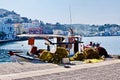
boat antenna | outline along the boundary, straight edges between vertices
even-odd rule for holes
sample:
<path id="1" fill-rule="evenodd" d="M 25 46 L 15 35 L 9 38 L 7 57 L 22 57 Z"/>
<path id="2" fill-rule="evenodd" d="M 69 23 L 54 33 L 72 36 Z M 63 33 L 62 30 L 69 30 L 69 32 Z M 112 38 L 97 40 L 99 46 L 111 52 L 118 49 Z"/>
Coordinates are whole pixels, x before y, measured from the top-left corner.
<path id="1" fill-rule="evenodd" d="M 69 29 L 72 36 L 74 34 L 71 24 L 72 26 L 72 21 L 71 10 L 71 6 L 69 4 L 69 8 L 70 18 L 70 28 Z"/>
<path id="2" fill-rule="evenodd" d="M 69 8 L 70 18 L 70 24 L 72 24 L 72 20 L 71 13 L 71 6 L 69 4 Z"/>

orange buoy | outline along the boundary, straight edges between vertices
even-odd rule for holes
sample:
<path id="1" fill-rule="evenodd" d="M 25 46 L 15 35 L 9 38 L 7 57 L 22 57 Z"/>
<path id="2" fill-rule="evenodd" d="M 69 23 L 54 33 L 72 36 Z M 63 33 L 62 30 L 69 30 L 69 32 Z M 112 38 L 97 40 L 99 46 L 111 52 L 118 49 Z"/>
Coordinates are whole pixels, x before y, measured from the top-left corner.
<path id="1" fill-rule="evenodd" d="M 32 37 L 33 38 L 29 38 L 28 41 L 28 45 L 34 45 L 34 38 Z"/>

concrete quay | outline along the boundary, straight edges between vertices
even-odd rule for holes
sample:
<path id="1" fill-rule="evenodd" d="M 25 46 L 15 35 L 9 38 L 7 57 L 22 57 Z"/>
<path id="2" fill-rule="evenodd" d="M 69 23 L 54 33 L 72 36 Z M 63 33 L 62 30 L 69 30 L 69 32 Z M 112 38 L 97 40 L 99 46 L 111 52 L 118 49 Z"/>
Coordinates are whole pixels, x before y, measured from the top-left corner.
<path id="1" fill-rule="evenodd" d="M 92 63 L 86 64 L 80 61 L 76 61 L 70 62 L 73 64 L 67 65 L 71 67 L 69 68 L 65 68 L 64 65 L 58 65 L 49 63 L 37 62 L 26 62 L 28 61 L 17 63 L 19 62 L 13 63 L 14 62 L 8 63 L 0 63 L 0 80 L 119 80 L 120 78 L 120 60 L 118 59 L 109 59 L 102 62 L 96 63 Z"/>

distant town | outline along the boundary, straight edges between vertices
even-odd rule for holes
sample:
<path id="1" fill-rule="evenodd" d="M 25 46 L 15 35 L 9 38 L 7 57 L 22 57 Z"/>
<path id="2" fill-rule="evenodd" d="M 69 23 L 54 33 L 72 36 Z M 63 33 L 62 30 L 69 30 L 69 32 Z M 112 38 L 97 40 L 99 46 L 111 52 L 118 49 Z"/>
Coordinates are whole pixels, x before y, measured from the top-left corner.
<path id="1" fill-rule="evenodd" d="M 68 31 L 68 28 L 71 27 L 76 35 L 87 36 L 87 37 L 90 36 L 90 37 L 95 36 L 120 36 L 120 25 L 114 24 L 110 24 L 96 25 L 92 24 L 94 25 L 84 24 L 62 24 L 58 22 L 54 23 L 56 24 L 48 23 L 44 23 L 43 21 L 39 20 L 35 19 L 37 20 L 28 19 L 27 17 L 21 17 L 19 13 L 18 15 L 17 13 L 13 11 L 9 11 L 4 9 L 0 9 L 0 40 L 13 40 L 17 39 L 17 35 L 24 34 L 59 34 L 66 35 Z"/>

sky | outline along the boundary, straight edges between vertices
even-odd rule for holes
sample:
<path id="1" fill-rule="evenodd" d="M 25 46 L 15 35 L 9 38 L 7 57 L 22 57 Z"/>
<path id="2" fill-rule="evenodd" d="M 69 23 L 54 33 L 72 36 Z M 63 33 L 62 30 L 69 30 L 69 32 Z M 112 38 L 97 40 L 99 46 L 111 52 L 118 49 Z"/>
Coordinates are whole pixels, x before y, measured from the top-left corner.
<path id="1" fill-rule="evenodd" d="M 33 20 L 36 19 L 40 20 L 46 23 L 51 23 L 56 24 L 54 23 L 58 22 L 62 24 L 71 24 L 69 23 L 76 24 L 93 24 L 97 25 L 108 24 L 120 24 L 120 0 L 0 0 L 0 8 L 6 9 L 10 11 L 14 11 L 19 14 L 22 16 L 20 17 L 26 17 Z M 70 17 L 72 20 L 72 22 L 70 21 Z M 70 11 L 71 13 L 71 17 L 70 16 Z"/>

